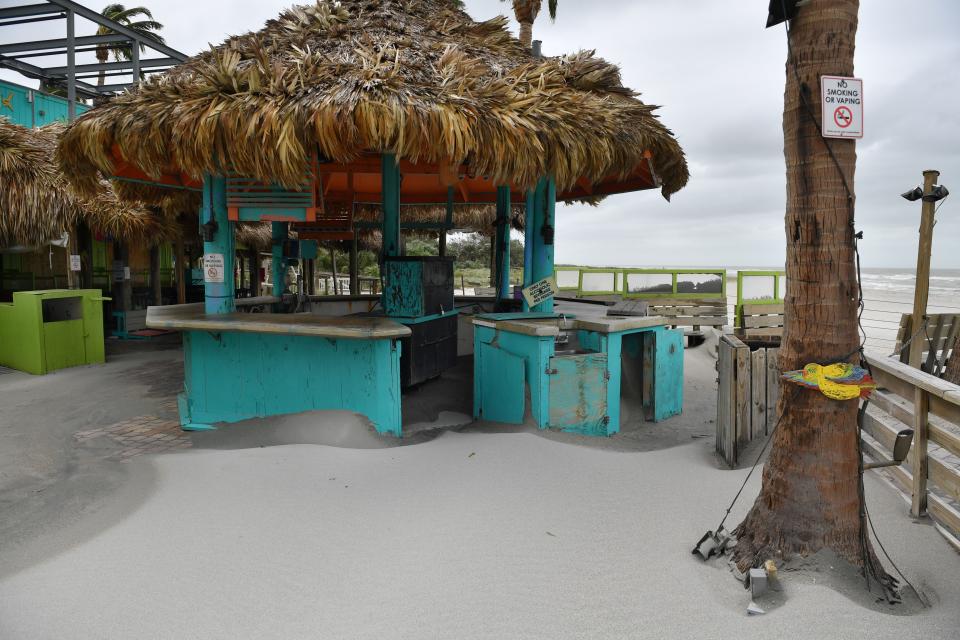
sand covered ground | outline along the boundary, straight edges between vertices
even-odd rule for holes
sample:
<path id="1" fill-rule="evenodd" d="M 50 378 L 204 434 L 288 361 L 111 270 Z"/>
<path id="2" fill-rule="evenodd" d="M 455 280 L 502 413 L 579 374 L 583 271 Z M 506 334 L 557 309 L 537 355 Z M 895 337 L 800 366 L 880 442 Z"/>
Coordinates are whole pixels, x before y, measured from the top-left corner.
<path id="1" fill-rule="evenodd" d="M 688 551 L 701 532 L 713 524 L 746 472 L 716 470 L 708 444 L 702 441 L 654 452 L 617 452 L 552 441 L 532 433 L 448 433 L 414 446 L 375 448 L 374 435 L 358 436 L 352 417 L 340 415 L 331 431 L 334 440 L 351 431 L 349 447 L 308 444 L 201 451 L 137 458 L 121 494 L 84 518 L 18 551 L 44 557 L 0 579 L 0 638 L 644 638 L 955 638 L 960 624 L 960 559 L 931 526 L 912 524 L 901 498 L 872 475 L 867 483 L 871 507 L 887 547 L 915 583 L 936 603 L 932 610 L 912 617 L 874 611 L 832 589 L 785 574 L 787 603 L 762 617 L 746 617 L 747 594 L 722 566 L 701 564 Z"/>

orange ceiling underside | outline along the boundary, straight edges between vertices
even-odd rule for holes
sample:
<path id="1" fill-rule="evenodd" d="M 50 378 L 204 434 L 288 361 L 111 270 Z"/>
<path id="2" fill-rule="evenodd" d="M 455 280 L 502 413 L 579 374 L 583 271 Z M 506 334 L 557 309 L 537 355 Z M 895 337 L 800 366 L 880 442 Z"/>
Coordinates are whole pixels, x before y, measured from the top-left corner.
<path id="1" fill-rule="evenodd" d="M 460 167 L 456 174 L 452 171 L 443 171 L 437 165 L 419 164 L 401 161 L 401 204 L 441 204 L 447 202 L 448 186 L 453 186 L 454 203 L 496 203 L 496 186 L 492 180 L 478 176 L 470 176 L 467 167 Z M 322 183 L 323 199 L 328 202 L 355 202 L 374 203 L 382 201 L 380 155 L 368 154 L 349 164 L 323 163 L 317 164 Z M 657 188 L 660 184 L 654 174 L 648 157 L 625 180 L 613 175 L 593 185 L 582 178 L 572 188 L 557 194 L 557 199 L 563 201 Z M 164 174 L 159 180 L 150 177 L 133 165 L 120 158 L 119 150 L 114 148 L 115 177 L 173 188 L 199 189 L 203 184 L 180 172 L 172 171 Z M 524 203 L 524 193 L 512 188 L 511 200 L 516 203 Z"/>

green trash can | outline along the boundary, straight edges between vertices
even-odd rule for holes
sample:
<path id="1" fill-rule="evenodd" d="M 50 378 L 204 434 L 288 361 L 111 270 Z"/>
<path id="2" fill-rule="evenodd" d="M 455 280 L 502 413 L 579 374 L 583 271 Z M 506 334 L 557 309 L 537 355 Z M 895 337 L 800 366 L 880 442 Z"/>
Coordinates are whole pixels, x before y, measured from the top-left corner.
<path id="1" fill-rule="evenodd" d="M 12 303 L 0 303 L 0 365 L 39 375 L 68 367 L 105 362 L 102 303 L 108 300 L 99 289 L 85 289 L 73 290 L 47 290 L 14 292 Z"/>

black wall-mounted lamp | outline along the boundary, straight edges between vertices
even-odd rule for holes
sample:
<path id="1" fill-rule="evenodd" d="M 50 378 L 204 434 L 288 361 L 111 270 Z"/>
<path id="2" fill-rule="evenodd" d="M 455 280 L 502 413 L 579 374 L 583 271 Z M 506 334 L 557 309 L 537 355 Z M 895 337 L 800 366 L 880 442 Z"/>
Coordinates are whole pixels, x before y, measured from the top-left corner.
<path id="1" fill-rule="evenodd" d="M 901 194 L 901 197 L 909 201 L 913 202 L 919 200 L 923 197 L 923 192 L 922 187 L 918 186 L 912 190 L 909 190 Z"/>
<path id="2" fill-rule="evenodd" d="M 906 459 L 911 447 L 914 433 L 914 429 L 903 429 L 897 433 L 893 448 L 893 460 L 866 464 L 862 467 L 865 470 L 884 467 L 899 466 Z"/>
<path id="3" fill-rule="evenodd" d="M 945 186 L 941 185 L 935 185 L 930 194 L 924 195 L 922 198 L 924 202 L 936 202 L 948 196 L 949 192 Z"/>

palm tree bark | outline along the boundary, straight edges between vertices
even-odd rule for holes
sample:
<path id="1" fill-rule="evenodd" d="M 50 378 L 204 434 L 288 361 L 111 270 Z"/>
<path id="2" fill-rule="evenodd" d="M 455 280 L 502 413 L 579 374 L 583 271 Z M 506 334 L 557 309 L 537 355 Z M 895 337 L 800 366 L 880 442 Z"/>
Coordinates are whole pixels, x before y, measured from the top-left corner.
<path id="1" fill-rule="evenodd" d="M 783 122 L 787 179 L 786 230 L 788 295 L 785 300 L 785 326 L 779 361 L 780 371 L 800 369 L 806 364 L 854 360 L 859 343 L 853 217 L 854 201 L 848 197 L 840 171 L 832 161 L 818 126 L 821 75 L 852 76 L 859 0 L 815 0 L 800 8 L 791 26 L 792 59 L 787 62 Z M 809 555 L 828 548 L 860 568 L 866 557 L 872 575 L 885 577 L 862 531 L 860 513 L 857 402 L 831 400 L 817 392 L 784 383 L 777 409 L 779 418 L 769 459 L 763 473 L 762 489 L 750 512 L 733 533 L 738 537 L 733 557 L 742 572 L 770 558 L 777 559 Z M 830 144 L 852 192 L 857 151 L 853 140 L 832 140 Z"/>
<path id="2" fill-rule="evenodd" d="M 944 379 L 955 384 L 960 385 L 960 332 L 953 344 L 952 351 L 943 376 Z"/>
<path id="3" fill-rule="evenodd" d="M 533 22 L 520 22 L 519 36 L 519 40 L 524 47 L 529 48 L 532 46 L 532 34 Z"/>

